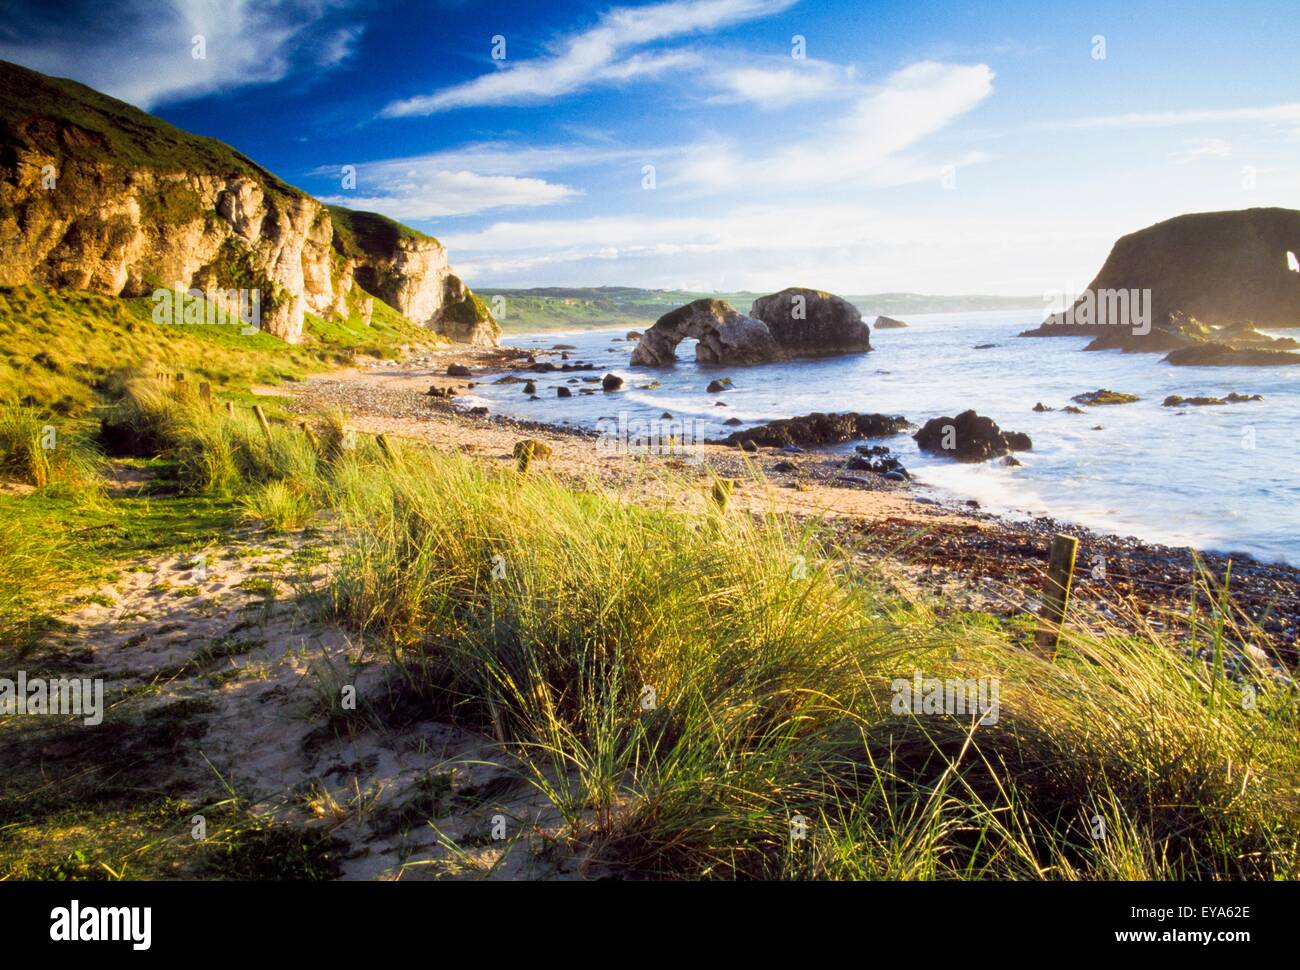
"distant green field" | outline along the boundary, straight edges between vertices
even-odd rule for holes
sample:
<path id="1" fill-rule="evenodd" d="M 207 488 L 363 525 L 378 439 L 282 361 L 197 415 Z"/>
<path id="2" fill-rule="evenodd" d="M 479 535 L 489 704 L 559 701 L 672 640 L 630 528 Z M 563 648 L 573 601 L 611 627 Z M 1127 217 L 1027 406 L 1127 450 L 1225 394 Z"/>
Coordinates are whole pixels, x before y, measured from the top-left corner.
<path id="1" fill-rule="evenodd" d="M 622 326 L 644 328 L 672 309 L 703 297 L 722 299 L 746 313 L 760 293 L 750 292 L 712 293 L 675 290 L 658 290 L 629 287 L 545 287 L 528 289 L 481 288 L 475 290 L 489 305 L 506 333 L 523 333 L 553 330 Z M 903 293 L 883 293 L 845 297 L 869 317 L 881 314 L 895 317 L 925 313 L 1041 308 L 1044 301 L 1038 296 L 962 295 L 943 296 Z"/>

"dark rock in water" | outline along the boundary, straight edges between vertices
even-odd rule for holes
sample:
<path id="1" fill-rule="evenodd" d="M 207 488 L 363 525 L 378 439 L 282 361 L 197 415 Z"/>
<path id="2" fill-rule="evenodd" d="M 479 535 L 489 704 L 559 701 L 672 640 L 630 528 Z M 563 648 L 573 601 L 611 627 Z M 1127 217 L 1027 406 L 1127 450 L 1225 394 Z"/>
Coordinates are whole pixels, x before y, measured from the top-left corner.
<path id="1" fill-rule="evenodd" d="M 470 408 L 468 414 L 476 416 L 487 416 L 489 413 L 489 409 L 483 405 Z"/>
<path id="2" fill-rule="evenodd" d="M 616 391 L 623 387 L 624 382 L 622 378 L 612 373 L 607 373 L 600 382 L 604 391 L 609 392 Z"/>
<path id="3" fill-rule="evenodd" d="M 531 394 L 533 395 L 529 395 L 529 400 L 534 400 L 532 401 L 541 400 L 541 399 L 538 395 L 534 394 Z"/>
<path id="4" fill-rule="evenodd" d="M 1053 408 L 1045 406 L 1042 402 L 1038 402 L 1032 409 L 1034 412 L 1043 413 L 1053 411 Z"/>
<path id="5" fill-rule="evenodd" d="M 662 387 L 662 383 L 656 380 L 652 380 L 638 387 L 643 390 L 656 390 Z"/>
<path id="6" fill-rule="evenodd" d="M 663 412 L 660 417 L 661 420 L 672 420 L 673 416 L 670 412 Z"/>
<path id="7" fill-rule="evenodd" d="M 720 401 L 716 401 L 718 402 L 714 402 L 714 407 L 728 407 L 727 403 Z"/>
<path id="8" fill-rule="evenodd" d="M 1227 401 L 1221 398 L 1201 396 L 1185 397 L 1178 395 L 1169 395 L 1162 402 L 1162 407 L 1197 406 L 1226 405 Z"/>
<path id="9" fill-rule="evenodd" d="M 975 345 L 973 349 L 979 350 L 988 349 L 993 349 L 998 345 L 991 343 L 985 343 L 983 344 Z"/>
<path id="10" fill-rule="evenodd" d="M 1263 401 L 1263 396 L 1259 394 L 1246 395 L 1234 391 L 1225 396 L 1224 400 L 1229 403 L 1241 403 L 1259 401 Z"/>
<path id="11" fill-rule="evenodd" d="M 578 348 L 574 345 L 556 343 L 552 346 L 552 350 L 564 351 L 575 350 Z"/>
<path id="12" fill-rule="evenodd" d="M 778 420 L 727 436 L 726 443 L 736 443 L 744 438 L 765 446 L 777 447 L 795 444 L 812 445 L 828 445 L 862 438 L 883 437 L 900 433 L 910 426 L 904 417 L 850 412 L 832 414 L 818 413 Z"/>
<path id="13" fill-rule="evenodd" d="M 743 451 L 753 453 L 758 451 L 758 446 L 752 439 L 743 439 L 738 442 L 739 446 Z"/>
<path id="14" fill-rule="evenodd" d="M 1000 459 L 1000 464 L 1008 466 L 1020 466 L 1023 464 L 1018 459 L 1011 455 L 1006 455 Z"/>
<path id="15" fill-rule="evenodd" d="M 858 454 L 871 457 L 874 456 L 882 456 L 888 454 L 890 449 L 886 446 L 880 445 L 857 445 L 854 449 Z"/>
<path id="16" fill-rule="evenodd" d="M 530 365 L 527 369 L 532 372 L 545 373 L 561 370 L 561 367 L 551 362 L 538 362 Z"/>
<path id="17" fill-rule="evenodd" d="M 641 332 L 634 330 L 626 332 L 625 338 L 629 341 L 639 341 L 643 336 Z"/>
<path id="18" fill-rule="evenodd" d="M 580 379 L 586 383 L 601 383 L 601 378 L 597 377 L 584 377 Z"/>
<path id="19" fill-rule="evenodd" d="M 562 360 L 566 361 L 570 359 L 568 354 L 569 353 L 565 352 L 561 354 L 561 360 Z"/>
<path id="20" fill-rule="evenodd" d="M 524 385 L 523 392 L 531 395 L 536 394 L 537 389 L 535 382 L 529 381 Z"/>
<path id="21" fill-rule="evenodd" d="M 461 364 L 457 364 L 453 363 L 448 366 L 446 370 L 446 376 L 453 377 L 468 377 L 472 376 L 472 372 L 468 366 Z"/>
<path id="22" fill-rule="evenodd" d="M 894 329 L 907 328 L 909 325 L 904 322 L 888 316 L 878 315 L 875 321 L 873 329 L 877 330 L 886 329 Z"/>
<path id="23" fill-rule="evenodd" d="M 447 398 L 455 395 L 455 390 L 452 388 L 443 388 L 435 385 L 430 387 L 427 392 L 427 396 L 438 398 Z"/>
<path id="24" fill-rule="evenodd" d="M 972 500 L 967 500 L 965 504 L 969 507 L 976 509 L 981 508 L 980 504 L 977 500 L 971 499 Z"/>
<path id="25" fill-rule="evenodd" d="M 1116 405 L 1136 402 L 1141 399 L 1136 395 L 1104 389 L 1097 390 L 1076 395 L 1071 399 L 1079 404 L 1094 406 L 1105 405 Z"/>
<path id="26" fill-rule="evenodd" d="M 806 288 L 792 287 L 754 300 L 750 310 L 750 316 L 766 324 L 779 348 L 789 356 L 824 356 L 870 351 L 870 331 L 857 308 L 842 298 L 827 292 Z"/>
<path id="27" fill-rule="evenodd" d="M 723 423 L 729 426 L 739 426 L 744 423 L 741 419 L 732 417 Z"/>
<path id="28" fill-rule="evenodd" d="M 1082 414 L 1087 413 L 1082 409 L 1073 405 L 1068 405 L 1062 409 L 1062 413 L 1075 414 Z"/>
<path id="29" fill-rule="evenodd" d="M 528 382 L 528 379 L 513 375 L 505 375 L 493 381 L 494 384 L 501 385 L 524 383 Z"/>
<path id="30" fill-rule="evenodd" d="M 578 393 L 585 395 L 591 395 L 596 393 L 594 388 L 581 388 Z"/>
<path id="31" fill-rule="evenodd" d="M 952 457 L 961 462 L 981 462 L 995 456 L 1004 455 L 1013 450 L 1027 450 L 1033 446 L 1027 435 L 1016 432 L 1004 433 L 991 418 L 980 416 L 971 409 L 952 418 L 947 416 L 931 419 L 913 436 L 922 450 Z"/>
<path id="32" fill-rule="evenodd" d="M 1163 358 L 1164 362 L 1185 366 L 1287 366 L 1300 364 L 1300 354 L 1279 350 L 1247 348 L 1237 348 L 1215 340 L 1193 346 L 1173 350 Z"/>
<path id="33" fill-rule="evenodd" d="M 1104 427 L 1100 425 L 1096 425 L 1098 426 L 1093 426 L 1091 430 L 1098 431 L 1104 430 Z"/>
<path id="34" fill-rule="evenodd" d="M 556 394 L 557 398 L 567 398 L 572 397 L 572 393 L 569 388 L 562 386 L 556 387 Z"/>
<path id="35" fill-rule="evenodd" d="M 720 393 L 728 389 L 731 385 L 731 381 L 727 378 L 722 380 L 714 380 L 710 382 L 706 389 L 707 393 Z"/>
<path id="36" fill-rule="evenodd" d="M 909 480 L 909 476 L 904 472 L 900 470 L 893 470 L 886 472 L 883 476 L 886 480 L 900 482 Z"/>
<path id="37" fill-rule="evenodd" d="M 797 466 L 791 462 L 784 460 L 776 462 L 772 467 L 772 470 L 779 473 L 787 473 L 797 471 Z"/>

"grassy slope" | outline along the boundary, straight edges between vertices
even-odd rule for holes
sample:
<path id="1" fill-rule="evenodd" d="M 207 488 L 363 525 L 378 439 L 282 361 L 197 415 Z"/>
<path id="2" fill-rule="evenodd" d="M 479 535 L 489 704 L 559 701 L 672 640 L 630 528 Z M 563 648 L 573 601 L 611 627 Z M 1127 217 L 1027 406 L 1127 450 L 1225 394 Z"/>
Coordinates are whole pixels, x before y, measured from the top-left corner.
<path id="1" fill-rule="evenodd" d="M 128 104 L 71 80 L 50 77 L 8 62 L 0 60 L 0 144 L 34 147 L 55 155 L 96 162 L 109 161 L 134 168 L 243 175 L 259 179 L 272 189 L 288 194 L 303 194 L 219 140 L 191 134 Z M 73 126 L 74 136 L 59 133 L 62 126 Z"/>
<path id="2" fill-rule="evenodd" d="M 345 321 L 308 317 L 303 344 L 291 347 L 263 332 L 245 336 L 234 326 L 180 326 L 155 324 L 150 316 L 154 305 L 148 298 L 120 299 L 79 291 L 18 287 L 0 291 L 0 404 L 25 404 L 47 413 L 78 414 L 114 395 L 130 371 L 186 373 L 190 380 L 211 382 L 215 394 L 239 397 L 253 384 L 272 384 L 346 361 L 355 352 L 392 357 L 401 345 L 430 340 L 430 333 L 414 325 L 380 301 L 375 301 L 372 325 L 366 328 L 355 314 Z"/>

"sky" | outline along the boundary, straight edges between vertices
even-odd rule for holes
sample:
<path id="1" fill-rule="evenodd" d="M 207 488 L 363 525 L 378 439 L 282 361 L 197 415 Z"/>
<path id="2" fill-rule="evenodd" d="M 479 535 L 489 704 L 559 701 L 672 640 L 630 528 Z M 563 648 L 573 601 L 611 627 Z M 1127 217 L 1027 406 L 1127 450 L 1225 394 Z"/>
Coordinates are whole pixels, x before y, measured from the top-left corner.
<path id="1" fill-rule="evenodd" d="M 620 3 L 331 0 L 129 0 L 120 3 L 8 0 L 0 26 L 0 58 L 94 86 L 194 132 L 219 138 L 319 199 L 390 215 L 444 241 L 455 269 L 475 287 L 620 285 L 726 291 L 811 286 L 848 294 L 895 291 L 1032 295 L 1086 287 L 1119 236 L 1181 213 L 1300 203 L 1300 11 L 1295 0 L 1127 2 L 819 0 L 676 0 Z"/>

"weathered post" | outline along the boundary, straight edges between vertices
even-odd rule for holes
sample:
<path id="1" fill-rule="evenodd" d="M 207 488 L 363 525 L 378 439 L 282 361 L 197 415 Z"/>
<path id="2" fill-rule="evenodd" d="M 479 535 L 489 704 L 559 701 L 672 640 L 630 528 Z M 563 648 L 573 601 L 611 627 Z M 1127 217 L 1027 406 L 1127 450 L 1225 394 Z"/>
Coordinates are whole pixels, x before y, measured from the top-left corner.
<path id="1" fill-rule="evenodd" d="M 271 430 L 266 417 L 260 405 L 254 405 L 253 410 L 256 417 L 268 441 L 271 439 Z"/>
<path id="2" fill-rule="evenodd" d="M 299 425 L 311 448 L 315 451 L 319 451 L 316 437 L 308 421 L 302 420 Z"/>
<path id="3" fill-rule="evenodd" d="M 394 465 L 398 465 L 399 462 L 395 452 L 392 448 L 385 434 L 381 433 L 376 436 L 376 441 L 386 458 Z"/>
<path id="4" fill-rule="evenodd" d="M 1040 623 L 1035 639 L 1035 645 L 1038 649 L 1055 654 L 1068 603 L 1076 558 L 1078 541 L 1075 537 L 1059 534 L 1053 538 L 1040 615 Z"/>
<path id="5" fill-rule="evenodd" d="M 204 381 L 199 383 L 199 396 L 210 408 L 212 403 L 211 386 L 209 382 Z"/>
<path id="6" fill-rule="evenodd" d="M 226 409 L 229 417 L 233 418 L 235 415 L 235 406 L 233 401 L 227 400 L 226 403 Z"/>

